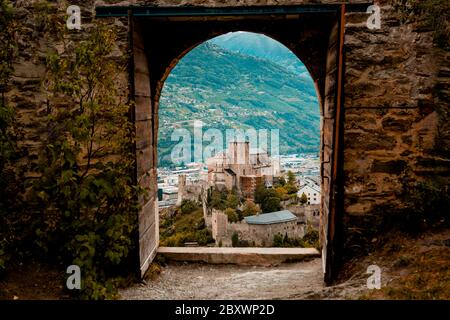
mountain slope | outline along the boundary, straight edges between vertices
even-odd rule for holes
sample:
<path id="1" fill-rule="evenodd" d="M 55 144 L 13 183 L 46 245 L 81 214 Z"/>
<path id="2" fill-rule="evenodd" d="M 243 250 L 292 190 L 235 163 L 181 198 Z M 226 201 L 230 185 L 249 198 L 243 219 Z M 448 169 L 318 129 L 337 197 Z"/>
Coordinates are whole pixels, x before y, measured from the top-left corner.
<path id="1" fill-rule="evenodd" d="M 293 72 L 305 77 L 309 77 L 309 73 L 303 63 L 292 52 L 279 42 L 267 36 L 260 34 L 249 32 L 231 32 L 212 39 L 209 42 L 229 51 L 270 61 L 279 65 Z"/>
<path id="2" fill-rule="evenodd" d="M 160 101 L 159 152 L 161 166 L 170 166 L 170 151 L 177 142 L 171 142 L 171 134 L 174 128 L 183 127 L 192 130 L 192 123 L 179 123 L 188 120 L 202 120 L 205 124 L 204 129 L 211 128 L 221 129 L 224 134 L 226 129 L 235 128 L 280 129 L 280 153 L 318 152 L 320 136 L 320 114 L 314 86 L 311 79 L 306 79 L 288 70 L 279 64 L 263 59 L 228 51 L 207 41 L 194 49 L 180 61 L 166 81 Z"/>

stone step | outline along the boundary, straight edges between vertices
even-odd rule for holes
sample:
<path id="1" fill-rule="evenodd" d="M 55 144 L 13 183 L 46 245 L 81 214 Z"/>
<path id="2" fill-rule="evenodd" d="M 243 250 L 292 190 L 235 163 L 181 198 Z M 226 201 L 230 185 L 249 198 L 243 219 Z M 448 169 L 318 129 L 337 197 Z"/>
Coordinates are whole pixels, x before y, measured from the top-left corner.
<path id="1" fill-rule="evenodd" d="M 175 261 L 196 262 L 201 262 L 213 264 L 231 264 L 244 265 L 267 266 L 272 266 L 287 262 L 295 262 L 320 257 L 319 251 L 314 248 L 233 248 L 226 247 L 159 247 L 158 254 L 169 260 Z"/>

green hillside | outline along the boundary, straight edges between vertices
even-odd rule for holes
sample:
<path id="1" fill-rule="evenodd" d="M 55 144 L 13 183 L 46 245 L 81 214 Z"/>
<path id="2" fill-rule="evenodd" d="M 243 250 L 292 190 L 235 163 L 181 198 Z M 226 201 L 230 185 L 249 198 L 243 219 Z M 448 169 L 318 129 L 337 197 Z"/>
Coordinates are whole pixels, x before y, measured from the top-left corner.
<path id="1" fill-rule="evenodd" d="M 210 43 L 205 43 L 194 49 L 179 62 L 165 83 L 160 102 L 159 151 L 160 166 L 171 166 L 170 153 L 176 142 L 171 142 L 171 134 L 174 128 L 182 127 L 192 130 L 192 122 L 179 123 L 188 120 L 202 120 L 205 124 L 205 128 L 216 128 L 224 131 L 233 128 L 280 129 L 280 154 L 308 152 L 318 152 L 320 141 L 320 113 L 314 85 L 311 79 L 292 72 L 280 65 L 266 60 L 229 51 Z"/>

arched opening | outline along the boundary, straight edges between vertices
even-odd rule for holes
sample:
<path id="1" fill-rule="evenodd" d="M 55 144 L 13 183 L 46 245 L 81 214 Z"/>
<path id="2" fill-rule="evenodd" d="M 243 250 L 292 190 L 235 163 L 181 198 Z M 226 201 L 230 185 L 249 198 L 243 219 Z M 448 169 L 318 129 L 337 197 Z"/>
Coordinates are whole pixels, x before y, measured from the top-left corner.
<path id="1" fill-rule="evenodd" d="M 158 134 L 158 191 L 160 226 L 160 246 L 271 247 L 319 247 L 319 216 L 314 213 L 320 209 L 321 197 L 320 154 L 320 102 L 316 85 L 307 68 L 291 50 L 271 37 L 258 33 L 238 31 L 226 33 L 194 46 L 191 50 L 182 52 L 165 72 L 157 87 L 159 123 Z"/>
<path id="2" fill-rule="evenodd" d="M 185 55 L 198 45 L 217 36 L 240 30 L 267 35 L 283 44 L 303 61 L 314 80 L 319 98 L 320 111 L 322 116 L 320 159 L 321 184 L 320 237 L 325 275 L 326 282 L 331 282 L 335 268 L 335 259 L 339 254 L 336 249 L 340 240 L 336 238 L 339 231 L 336 225 L 342 190 L 338 181 L 342 171 L 339 160 L 341 147 L 337 142 L 341 139 L 339 120 L 342 116 L 338 111 L 342 96 L 340 87 L 342 70 L 341 45 L 342 33 L 340 28 L 338 11 L 332 10 L 325 12 L 304 13 L 297 15 L 268 14 L 246 15 L 188 15 L 167 18 L 156 16 L 134 18 L 132 32 L 133 66 L 131 87 L 135 106 L 132 116 L 136 124 L 136 180 L 148 191 L 148 195 L 141 198 L 141 210 L 139 216 L 139 249 L 140 271 L 142 275 L 158 251 L 159 243 L 158 180 L 157 175 L 159 112 L 160 97 L 165 82 L 172 70 Z M 151 33 L 147 30 L 159 30 Z"/>

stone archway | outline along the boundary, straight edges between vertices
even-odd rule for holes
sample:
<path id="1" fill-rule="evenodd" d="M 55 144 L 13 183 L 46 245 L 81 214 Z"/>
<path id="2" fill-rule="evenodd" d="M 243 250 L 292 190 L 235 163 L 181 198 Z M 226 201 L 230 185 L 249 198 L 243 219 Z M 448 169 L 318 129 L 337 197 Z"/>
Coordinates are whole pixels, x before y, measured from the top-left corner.
<path id="1" fill-rule="evenodd" d="M 329 283 L 335 275 L 336 263 L 339 253 L 339 214 L 343 202 L 342 169 L 340 143 L 342 139 L 341 116 L 340 107 L 343 96 L 342 92 L 343 72 L 343 39 L 344 19 L 346 10 L 362 12 L 367 8 L 367 4 L 344 5 L 339 3 L 332 4 L 305 4 L 294 6 L 261 6 L 257 7 L 240 5 L 217 8 L 205 7 L 147 7 L 143 6 L 125 7 L 107 7 L 97 8 L 97 13 L 101 16 L 129 16 L 130 46 L 132 53 L 132 67 L 130 71 L 131 95 L 135 103 L 133 116 L 136 126 L 136 180 L 149 191 L 149 197 L 141 200 L 142 209 L 139 215 L 139 249 L 140 271 L 143 275 L 157 252 L 159 240 L 159 228 L 157 198 L 157 144 L 159 99 L 164 82 L 172 69 L 183 56 L 197 45 L 216 36 L 233 31 L 245 31 L 261 33 L 273 38 L 289 48 L 307 67 L 315 83 L 319 98 L 322 118 L 321 141 L 321 172 L 322 180 L 321 231 L 322 254 L 324 265 L 325 281 Z"/>
<path id="2" fill-rule="evenodd" d="M 158 117 L 159 99 L 164 82 L 172 69 L 183 56 L 197 45 L 216 36 L 233 31 L 245 31 L 261 33 L 273 38 L 286 46 L 303 61 L 315 82 L 321 107 L 322 122 L 321 145 L 321 162 L 322 188 L 321 233 L 325 278 L 327 282 L 332 278 L 335 260 L 335 221 L 339 192 L 337 185 L 339 151 L 337 147 L 340 137 L 336 119 L 339 115 L 338 109 L 341 87 L 337 85 L 342 69 L 342 47 L 340 43 L 340 5 L 327 10 L 293 14 L 274 14 L 242 15 L 236 14 L 198 15 L 191 14 L 171 16 L 130 16 L 131 21 L 133 62 L 132 77 L 132 86 L 135 103 L 135 117 L 137 132 L 136 150 L 137 164 L 137 180 L 150 191 L 150 196 L 141 202 L 143 208 L 139 217 L 140 270 L 143 275 L 156 253 L 159 240 L 159 231 L 156 184 Z"/>

